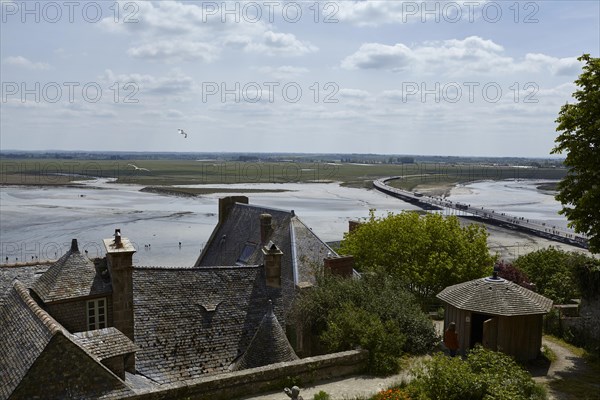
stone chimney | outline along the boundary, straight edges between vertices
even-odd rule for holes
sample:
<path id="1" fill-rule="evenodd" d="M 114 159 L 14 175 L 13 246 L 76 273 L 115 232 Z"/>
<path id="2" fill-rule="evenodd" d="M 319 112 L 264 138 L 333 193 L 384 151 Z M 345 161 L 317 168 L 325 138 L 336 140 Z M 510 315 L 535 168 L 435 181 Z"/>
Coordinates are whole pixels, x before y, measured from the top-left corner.
<path id="1" fill-rule="evenodd" d="M 271 214 L 270 214 L 265 213 L 260 215 L 260 242 L 261 244 L 265 244 L 269 238 L 273 230 L 272 225 L 272 218 Z"/>
<path id="2" fill-rule="evenodd" d="M 328 257 L 324 259 L 324 268 L 325 272 L 344 277 L 352 277 L 353 273 L 354 260 L 353 256 L 340 256 L 336 257 Z"/>
<path id="3" fill-rule="evenodd" d="M 239 203 L 248 204 L 249 201 L 247 196 L 227 196 L 229 197 L 219 198 L 219 216 L 218 223 L 221 224 L 226 220 L 229 213 L 231 209 L 235 203 Z"/>
<path id="4" fill-rule="evenodd" d="M 72 239 L 71 245 L 70 252 L 79 252 L 78 243 L 77 239 Z"/>
<path id="5" fill-rule="evenodd" d="M 362 225 L 362 223 L 358 221 L 353 220 L 349 220 L 349 233 L 351 233 Z"/>
<path id="6" fill-rule="evenodd" d="M 127 238 L 121 237 L 120 229 L 115 230 L 114 238 L 103 240 L 106 250 L 108 268 L 112 285 L 112 291 L 113 319 L 114 327 L 119 330 L 134 342 L 133 288 L 132 279 L 133 266 L 132 265 L 132 257 L 136 250 Z"/>
<path id="7" fill-rule="evenodd" d="M 265 246 L 263 246 L 262 250 L 264 257 L 264 263 L 266 278 L 266 283 L 268 287 L 281 288 L 281 265 L 283 252 L 272 242 L 270 242 Z"/>

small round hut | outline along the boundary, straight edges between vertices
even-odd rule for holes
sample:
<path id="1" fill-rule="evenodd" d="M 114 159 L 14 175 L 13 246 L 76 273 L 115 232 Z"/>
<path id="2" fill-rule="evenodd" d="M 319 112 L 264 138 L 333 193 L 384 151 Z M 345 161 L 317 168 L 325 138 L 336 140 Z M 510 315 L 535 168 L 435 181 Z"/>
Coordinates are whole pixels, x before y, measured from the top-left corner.
<path id="1" fill-rule="evenodd" d="M 481 344 L 486 348 L 513 356 L 517 359 L 523 361 L 534 359 L 540 354 L 542 334 L 543 315 L 549 312 L 552 306 L 552 301 L 547 298 L 507 280 L 497 277 L 495 271 L 492 277 L 482 278 L 447 287 L 439 293 L 436 297 L 445 303 L 445 330 L 450 322 L 455 322 L 460 344 L 459 353 L 463 355 L 477 344 Z"/>

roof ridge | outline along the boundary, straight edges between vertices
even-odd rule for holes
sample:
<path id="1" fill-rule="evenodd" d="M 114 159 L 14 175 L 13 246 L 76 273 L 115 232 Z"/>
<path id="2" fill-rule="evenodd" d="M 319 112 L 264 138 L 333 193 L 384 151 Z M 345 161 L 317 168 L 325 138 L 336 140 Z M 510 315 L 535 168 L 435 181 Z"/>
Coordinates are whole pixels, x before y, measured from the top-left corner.
<path id="1" fill-rule="evenodd" d="M 31 310 L 34 315 L 39 319 L 52 335 L 55 335 L 57 333 L 61 333 L 68 336 L 63 327 L 59 323 L 37 304 L 33 298 L 29 293 L 27 288 L 19 280 L 15 280 L 13 287 L 27 307 Z"/>
<path id="2" fill-rule="evenodd" d="M 261 266 L 257 264 L 255 265 L 235 265 L 213 266 L 196 266 L 184 267 L 158 266 L 143 266 L 137 265 L 132 268 L 135 270 L 167 270 L 171 271 L 176 270 L 217 270 L 240 269 L 255 269 Z"/>
<path id="3" fill-rule="evenodd" d="M 272 207 L 265 206 L 256 204 L 236 203 L 234 204 L 237 206 L 241 206 L 254 208 L 258 208 L 280 212 L 282 212 L 288 214 L 294 214 L 295 216 L 295 212 L 292 210 L 288 210 L 280 208 Z"/>

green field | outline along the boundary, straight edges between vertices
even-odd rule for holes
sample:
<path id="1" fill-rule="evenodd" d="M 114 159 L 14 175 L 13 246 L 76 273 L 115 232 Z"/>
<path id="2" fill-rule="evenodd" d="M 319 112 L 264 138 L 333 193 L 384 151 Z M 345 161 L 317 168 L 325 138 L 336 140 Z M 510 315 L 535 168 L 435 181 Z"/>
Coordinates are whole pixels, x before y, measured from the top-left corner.
<path id="1" fill-rule="evenodd" d="M 525 168 L 510 166 L 471 164 L 411 164 L 405 166 L 401 179 L 394 180 L 387 183 L 391 186 L 411 191 L 426 189 L 432 187 L 442 188 L 442 191 L 457 184 L 462 184 L 476 181 L 487 180 L 522 179 L 561 180 L 566 174 L 566 168 Z M 556 185 L 548 184 L 540 185 L 542 190 L 554 190 Z"/>
<path id="2" fill-rule="evenodd" d="M 341 182 L 345 186 L 370 188 L 373 180 L 381 177 L 392 176 L 403 176 L 404 178 L 392 181 L 392 185 L 409 190 L 425 185 L 449 185 L 487 179 L 495 180 L 506 179 L 561 179 L 567 171 L 561 168 L 519 168 L 515 167 L 477 164 L 416 163 L 412 164 L 365 164 L 310 162 L 254 162 L 232 161 L 156 160 L 117 160 L 33 159 L 12 159 L 0 159 L 0 184 L 9 185 L 68 185 L 72 181 L 94 177 L 113 178 L 119 183 L 132 183 L 147 186 L 165 186 L 195 184 L 271 183 Z M 131 164 L 147 170 L 138 170 L 127 164 Z"/>

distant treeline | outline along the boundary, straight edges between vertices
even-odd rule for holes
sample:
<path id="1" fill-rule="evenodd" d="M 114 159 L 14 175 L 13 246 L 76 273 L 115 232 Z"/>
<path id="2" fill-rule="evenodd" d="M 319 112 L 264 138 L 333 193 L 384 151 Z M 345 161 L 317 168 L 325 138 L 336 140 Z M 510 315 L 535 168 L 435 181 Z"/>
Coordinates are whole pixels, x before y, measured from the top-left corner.
<path id="1" fill-rule="evenodd" d="M 0 152 L 0 159 L 53 159 L 76 160 L 204 160 L 250 162 L 326 162 L 349 163 L 380 164 L 442 163 L 447 164 L 463 164 L 467 163 L 505 165 L 517 165 L 537 167 L 560 167 L 564 164 L 562 159 L 550 158 L 494 157 L 442 156 L 443 155 L 369 154 L 354 153 L 350 154 L 338 153 L 260 153 L 220 152 L 125 152 L 67 151 L 32 151 L 6 150 Z"/>

